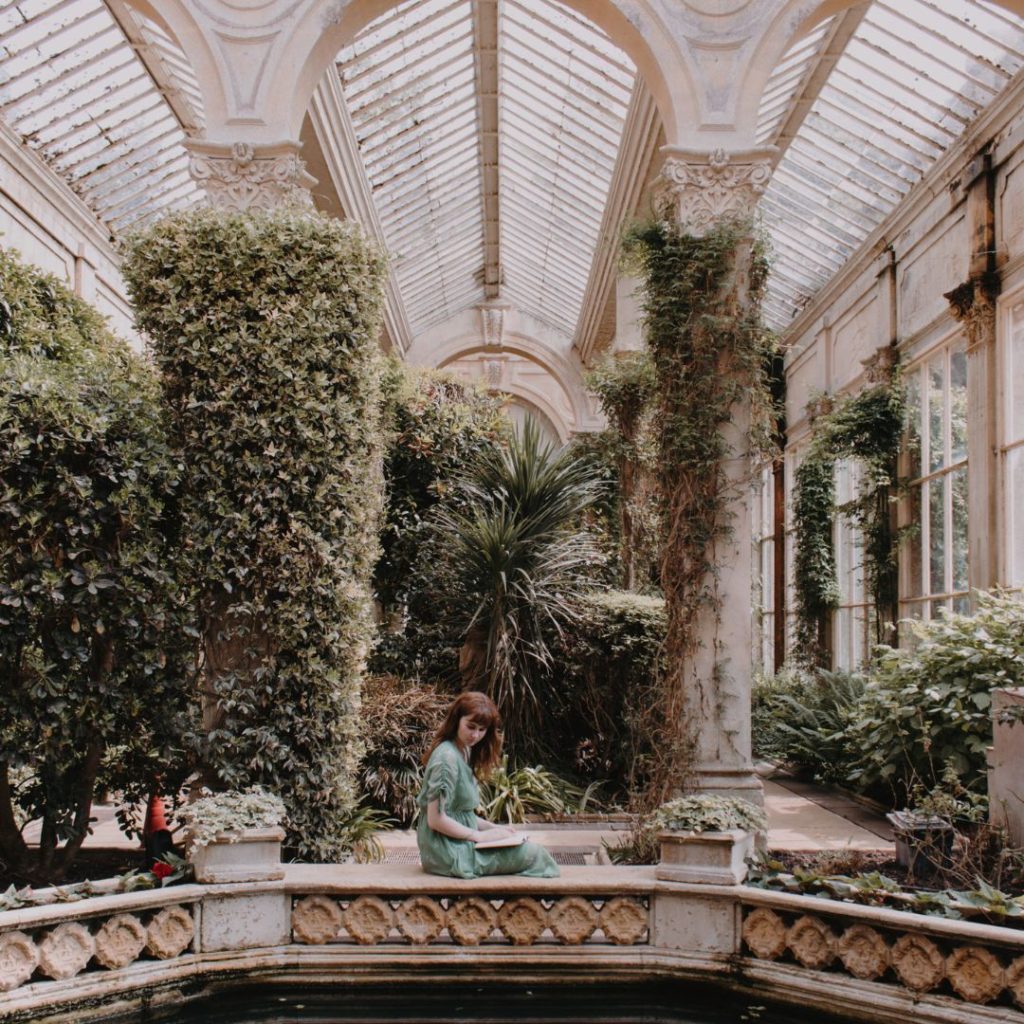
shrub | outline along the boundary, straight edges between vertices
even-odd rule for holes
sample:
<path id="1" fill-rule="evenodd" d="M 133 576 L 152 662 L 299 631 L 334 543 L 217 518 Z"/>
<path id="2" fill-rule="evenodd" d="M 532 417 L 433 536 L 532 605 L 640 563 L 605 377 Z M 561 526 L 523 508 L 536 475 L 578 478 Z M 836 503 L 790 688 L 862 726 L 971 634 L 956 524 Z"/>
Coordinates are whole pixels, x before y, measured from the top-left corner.
<path id="1" fill-rule="evenodd" d="M 154 374 L 105 328 L 100 317 L 59 282 L 20 263 L 11 253 L 0 252 L 0 655 L 5 700 L 0 705 L 0 855 L 12 871 L 48 881 L 62 877 L 86 837 L 96 780 L 126 788 L 129 796 L 143 796 L 158 775 L 173 790 L 192 767 L 182 745 L 188 722 L 189 680 L 183 631 L 188 623 L 177 593 L 173 514 L 181 468 L 168 445 Z M 42 819 L 39 852 L 28 849 L 18 826 L 31 819 Z"/>
<path id="2" fill-rule="evenodd" d="M 574 813 L 582 813 L 591 802 L 595 786 L 584 790 L 542 766 L 526 766 L 510 769 L 507 756 L 503 756 L 499 766 L 481 785 L 481 801 L 486 819 L 497 821 L 502 820 L 510 824 L 525 822 L 528 815 L 537 815 L 549 818 Z"/>
<path id="3" fill-rule="evenodd" d="M 450 703 L 450 698 L 429 685 L 414 683 L 390 676 L 370 676 L 365 681 L 361 716 L 365 751 L 359 770 L 359 780 L 364 793 L 378 808 L 385 811 L 405 828 L 411 824 L 416 815 L 416 801 L 422 779 L 422 759 Z"/>
<path id="4" fill-rule="evenodd" d="M 846 728 L 844 740 L 856 757 L 849 779 L 859 787 L 887 784 L 901 801 L 916 783 L 927 789 L 939 783 L 946 765 L 952 765 L 968 788 L 984 789 L 986 748 L 991 742 L 991 696 L 993 688 L 1024 685 L 1024 604 L 1017 596 L 980 594 L 975 616 L 949 614 L 925 624 L 913 624 L 913 645 L 901 650 L 883 646 L 876 649 L 876 664 L 855 720 Z"/>
<path id="5" fill-rule="evenodd" d="M 577 602 L 578 619 L 567 628 L 558 648 L 559 677 L 557 686 L 552 688 L 553 706 L 552 747 L 568 753 L 567 766 L 587 781 L 606 780 L 609 793 L 628 795 L 645 789 L 651 764 L 656 724 L 651 718 L 666 620 L 663 599 L 618 591 L 586 593 Z"/>
<path id="6" fill-rule="evenodd" d="M 760 685 L 753 699 L 755 739 L 759 752 L 785 762 L 792 767 L 822 783 L 846 782 L 858 751 L 850 745 L 846 730 L 859 714 L 867 683 L 866 677 L 856 673 L 819 671 L 805 673 L 790 671 Z"/>
<path id="7" fill-rule="evenodd" d="M 298 209 L 267 212 L 190 211 L 159 222 L 129 241 L 124 270 L 141 327 L 152 341 L 184 466 L 181 518 L 189 578 L 198 612 L 203 653 L 203 781 L 211 788 L 241 789 L 257 783 L 283 796 L 287 809 L 290 849 L 300 857 L 326 861 L 344 856 L 344 819 L 356 802 L 354 778 L 359 756 L 359 680 L 370 636 L 368 587 L 376 560 L 381 494 L 378 336 L 385 261 L 355 226 Z"/>

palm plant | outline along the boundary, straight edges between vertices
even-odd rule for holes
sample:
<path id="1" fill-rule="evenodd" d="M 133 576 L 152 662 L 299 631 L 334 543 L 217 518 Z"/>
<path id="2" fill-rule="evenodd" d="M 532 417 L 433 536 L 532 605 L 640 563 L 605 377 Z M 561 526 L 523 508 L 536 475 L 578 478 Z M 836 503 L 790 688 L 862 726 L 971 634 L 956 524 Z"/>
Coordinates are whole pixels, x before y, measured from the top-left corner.
<path id="1" fill-rule="evenodd" d="M 439 511 L 434 518 L 435 548 L 442 563 L 437 569 L 447 599 L 453 601 L 465 637 L 459 661 L 464 685 L 486 690 L 502 711 L 509 747 L 524 752 L 530 745 L 528 735 L 539 708 L 538 683 L 553 659 L 547 639 L 576 618 L 575 598 L 593 586 L 592 571 L 601 558 L 590 536 L 580 525 L 582 512 L 596 500 L 601 485 L 589 464 L 566 449 L 557 449 L 543 441 L 536 425 L 529 420 L 506 446 L 482 453 L 458 484 L 458 498 Z"/>

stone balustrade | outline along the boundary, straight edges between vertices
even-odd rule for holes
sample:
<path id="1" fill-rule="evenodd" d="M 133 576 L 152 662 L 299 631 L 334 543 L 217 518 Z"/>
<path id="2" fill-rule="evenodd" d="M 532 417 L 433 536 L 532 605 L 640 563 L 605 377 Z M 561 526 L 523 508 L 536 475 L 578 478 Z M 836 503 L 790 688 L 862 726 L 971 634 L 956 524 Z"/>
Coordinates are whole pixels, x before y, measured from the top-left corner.
<path id="1" fill-rule="evenodd" d="M 1024 931 L 735 886 L 680 883 L 657 878 L 654 867 L 569 867 L 556 879 L 493 878 L 464 881 L 437 878 L 405 865 L 286 866 L 283 880 L 184 886 L 0 912 L 0 1019 L 41 1021 L 59 1014 L 81 1021 L 103 1019 L 104 1008 L 179 999 L 183 980 L 199 996 L 207 979 L 296 981 L 307 975 L 319 983 L 387 980 L 414 968 L 422 981 L 447 977 L 455 964 L 482 982 L 514 979 L 551 982 L 602 975 L 630 983 L 659 978 L 720 977 L 760 999 L 790 1001 L 874 1021 L 1023 1022 L 1024 996 Z"/>

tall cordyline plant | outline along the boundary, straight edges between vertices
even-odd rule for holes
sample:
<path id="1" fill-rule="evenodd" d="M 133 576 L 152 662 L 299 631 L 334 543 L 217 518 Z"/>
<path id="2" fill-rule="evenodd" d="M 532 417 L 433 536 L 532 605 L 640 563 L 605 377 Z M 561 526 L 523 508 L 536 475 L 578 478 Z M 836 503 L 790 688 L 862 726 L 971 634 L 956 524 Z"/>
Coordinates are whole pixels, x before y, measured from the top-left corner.
<path id="1" fill-rule="evenodd" d="M 74 860 L 88 832 L 95 789 L 108 785 L 136 797 L 144 795 L 158 774 L 173 788 L 192 770 L 184 748 L 191 688 L 185 633 L 190 621 L 177 593 L 174 518 L 180 468 L 169 444 L 154 373 L 105 328 L 102 318 L 61 284 L 0 250 L 0 680 L 0 860 L 9 873 L 36 881 L 58 881 Z M 20 826 L 32 819 L 41 822 L 40 842 L 30 848 Z"/>
<path id="2" fill-rule="evenodd" d="M 567 448 L 559 450 L 544 442 L 532 419 L 506 445 L 481 452 L 458 485 L 458 493 L 435 513 L 431 546 L 436 555 L 435 585 L 439 599 L 449 602 L 464 638 L 459 663 L 464 685 L 485 690 L 495 700 L 505 721 L 506 741 L 513 756 L 540 753 L 537 723 L 543 707 L 539 690 L 553 662 L 549 639 L 577 617 L 577 597 L 593 587 L 592 573 L 601 560 L 589 534 L 579 527 L 581 515 L 597 497 L 600 485 L 590 465 Z"/>
<path id="3" fill-rule="evenodd" d="M 369 639 L 368 585 L 376 557 L 381 494 L 378 337 L 385 263 L 355 227 L 299 209 L 244 214 L 206 210 L 172 216 L 140 234 L 129 245 L 124 269 L 142 330 L 150 337 L 184 463 L 182 530 L 201 632 L 203 724 L 201 747 L 204 780 L 216 789 L 262 785 L 285 798 L 290 849 L 301 857 L 328 861 L 343 855 L 345 818 L 355 803 L 354 775 L 359 757 L 359 683 Z"/>
<path id="4" fill-rule="evenodd" d="M 731 532 L 730 486 L 726 460 L 741 455 L 724 432 L 735 417 L 739 444 L 771 452 L 772 405 L 766 379 L 774 339 L 761 323 L 760 307 L 768 266 L 763 244 L 751 241 L 752 228 L 741 222 L 721 223 L 699 238 L 664 220 L 636 227 L 625 238 L 625 257 L 640 273 L 643 284 L 645 336 L 656 370 L 657 477 L 663 512 L 661 575 L 667 618 L 663 683 L 652 729 L 661 739 L 655 746 L 662 761 L 642 801 L 654 806 L 687 785 L 702 711 L 713 701 L 718 680 L 696 678 L 694 662 L 700 644 L 715 645 L 715 673 L 720 672 L 716 638 L 698 636 L 700 623 L 718 615 L 718 551 Z M 692 705 L 687 700 L 687 691 L 697 694 Z"/>

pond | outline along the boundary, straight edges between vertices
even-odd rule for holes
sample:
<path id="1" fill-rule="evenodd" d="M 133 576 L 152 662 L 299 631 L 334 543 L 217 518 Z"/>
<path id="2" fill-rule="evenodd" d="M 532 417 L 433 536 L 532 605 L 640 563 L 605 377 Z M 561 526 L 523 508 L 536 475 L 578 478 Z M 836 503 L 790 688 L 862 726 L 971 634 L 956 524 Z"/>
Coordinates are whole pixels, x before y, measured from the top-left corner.
<path id="1" fill-rule="evenodd" d="M 516 985 L 425 985 L 413 982 L 388 986 L 351 986 L 267 988 L 225 991 L 168 1011 L 118 1019 L 136 1024 L 340 1024 L 435 1024 L 460 1020 L 474 1024 L 696 1024 L 843 1024 L 851 1019 L 784 1005 L 714 986 L 691 983 Z"/>

